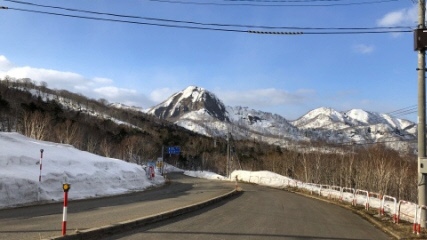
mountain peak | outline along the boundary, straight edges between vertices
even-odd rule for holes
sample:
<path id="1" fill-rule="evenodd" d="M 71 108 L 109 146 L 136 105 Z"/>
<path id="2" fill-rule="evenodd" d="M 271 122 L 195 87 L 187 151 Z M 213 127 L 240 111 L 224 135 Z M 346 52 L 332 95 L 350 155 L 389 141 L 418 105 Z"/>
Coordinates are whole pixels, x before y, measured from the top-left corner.
<path id="1" fill-rule="evenodd" d="M 183 92 L 192 92 L 197 91 L 201 92 L 206 90 L 205 89 L 197 86 L 189 85 L 191 86 L 189 86 L 182 91 Z"/>
<path id="2" fill-rule="evenodd" d="M 148 113 L 152 114 L 162 119 L 174 120 L 180 118 L 189 113 L 197 111 L 204 112 L 222 121 L 228 121 L 225 105 L 212 93 L 208 91 L 203 88 L 195 86 L 189 86 L 183 90 L 173 95 L 162 103 L 148 110 Z"/>

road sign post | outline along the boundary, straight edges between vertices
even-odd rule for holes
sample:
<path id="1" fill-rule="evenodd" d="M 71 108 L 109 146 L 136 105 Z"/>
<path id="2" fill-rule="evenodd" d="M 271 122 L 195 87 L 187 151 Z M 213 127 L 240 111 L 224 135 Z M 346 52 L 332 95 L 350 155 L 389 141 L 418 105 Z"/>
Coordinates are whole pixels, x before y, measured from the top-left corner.
<path id="1" fill-rule="evenodd" d="M 166 151 L 162 152 L 162 154 L 165 153 L 169 155 L 168 162 L 169 160 L 170 162 L 172 154 L 173 155 L 177 155 L 176 156 L 180 155 L 181 151 L 180 147 L 178 146 L 168 146 L 170 147 L 166 147 Z M 178 167 L 178 163 L 177 158 L 173 158 L 175 159 L 175 166 Z"/>
<path id="2" fill-rule="evenodd" d="M 168 147 L 168 154 L 172 155 L 176 155 L 180 154 L 181 151 L 179 146 L 171 146 L 173 147 Z"/>

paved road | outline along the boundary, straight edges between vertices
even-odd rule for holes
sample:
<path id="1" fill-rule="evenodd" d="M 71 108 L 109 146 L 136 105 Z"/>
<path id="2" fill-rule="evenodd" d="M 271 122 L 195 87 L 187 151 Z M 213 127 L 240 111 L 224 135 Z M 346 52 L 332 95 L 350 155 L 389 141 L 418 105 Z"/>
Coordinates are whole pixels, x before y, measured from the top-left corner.
<path id="1" fill-rule="evenodd" d="M 68 206 L 68 210 L 67 233 L 71 233 L 81 230 L 109 225 L 128 220 L 135 219 L 170 210 L 186 206 L 210 199 L 229 192 L 234 188 L 234 183 L 218 182 L 214 182 L 206 180 L 187 177 L 181 174 L 171 174 L 172 183 L 160 188 L 142 192 L 106 198 L 74 201 L 69 201 Z M 61 235 L 62 213 L 62 203 L 44 205 L 0 210 L 0 239 L 6 239 L 10 240 L 41 239 Z M 68 195 L 70 196 L 78 189 L 72 188 Z"/>
<path id="2" fill-rule="evenodd" d="M 243 184 L 244 194 L 224 202 L 219 203 L 207 208 L 169 220 L 144 227 L 133 231 L 111 237 L 107 240 L 120 239 L 125 240 L 148 239 L 181 239 L 185 240 L 198 239 L 231 239 L 235 240 L 244 239 L 340 239 L 354 240 L 359 239 L 373 239 L 378 240 L 391 238 L 354 213 L 337 206 L 284 191 Z"/>

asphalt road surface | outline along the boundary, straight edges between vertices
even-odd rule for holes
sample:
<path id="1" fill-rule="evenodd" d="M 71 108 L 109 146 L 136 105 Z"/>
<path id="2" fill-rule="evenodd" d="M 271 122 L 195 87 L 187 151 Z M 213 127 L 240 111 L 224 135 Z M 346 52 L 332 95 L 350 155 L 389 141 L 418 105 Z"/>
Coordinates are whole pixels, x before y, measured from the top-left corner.
<path id="1" fill-rule="evenodd" d="M 165 239 L 183 239 L 187 240 L 196 239 L 246 239 L 333 239 L 348 240 L 373 239 L 377 240 L 386 239 L 393 239 L 354 213 L 335 205 L 304 197 L 290 192 L 257 186 L 245 184 L 242 186 L 244 191 L 241 195 L 195 212 L 161 222 L 108 238 L 108 240 Z"/>
<path id="2" fill-rule="evenodd" d="M 211 199 L 229 192 L 234 188 L 234 184 L 229 182 L 224 182 L 212 181 L 188 177 L 181 174 L 172 174 L 168 175 L 172 180 L 171 183 L 161 187 L 145 191 L 111 197 L 85 200 L 69 200 L 68 208 L 67 234 L 82 230 L 114 224 L 124 221 L 135 219 L 187 206 Z M 56 203 L 0 210 L 0 239 L 14 240 L 37 239 L 42 239 L 55 236 L 61 236 L 63 202 Z M 71 188 L 69 195 L 71 197 L 74 191 L 79 191 L 75 188 Z"/>

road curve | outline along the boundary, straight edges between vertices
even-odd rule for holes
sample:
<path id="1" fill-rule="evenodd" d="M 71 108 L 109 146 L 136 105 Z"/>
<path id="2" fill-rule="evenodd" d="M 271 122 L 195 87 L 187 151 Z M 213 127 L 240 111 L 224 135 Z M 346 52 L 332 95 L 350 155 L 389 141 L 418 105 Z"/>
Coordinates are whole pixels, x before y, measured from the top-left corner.
<path id="1" fill-rule="evenodd" d="M 243 184 L 243 194 L 230 200 L 219 203 L 198 211 L 118 235 L 112 236 L 107 240 L 166 239 L 181 239 L 185 240 L 198 239 L 246 239 L 341 239 L 348 240 L 373 239 L 377 240 L 388 239 L 393 239 L 357 215 L 338 206 L 284 191 L 252 185 Z"/>
<path id="2" fill-rule="evenodd" d="M 212 181 L 188 177 L 182 174 L 171 174 L 167 175 L 172 179 L 171 183 L 164 186 L 146 191 L 104 198 L 81 200 L 73 200 L 68 202 L 68 210 L 67 235 L 75 232 L 109 225 L 113 225 L 121 222 L 172 210 L 194 204 L 214 198 L 227 193 L 234 188 L 234 184 L 229 182 Z M 0 239 L 16 240 L 35 239 L 43 239 L 61 235 L 62 216 L 63 204 L 57 203 L 0 210 Z M 73 191 L 79 191 L 75 188 L 72 188 L 68 195 L 72 197 Z"/>

